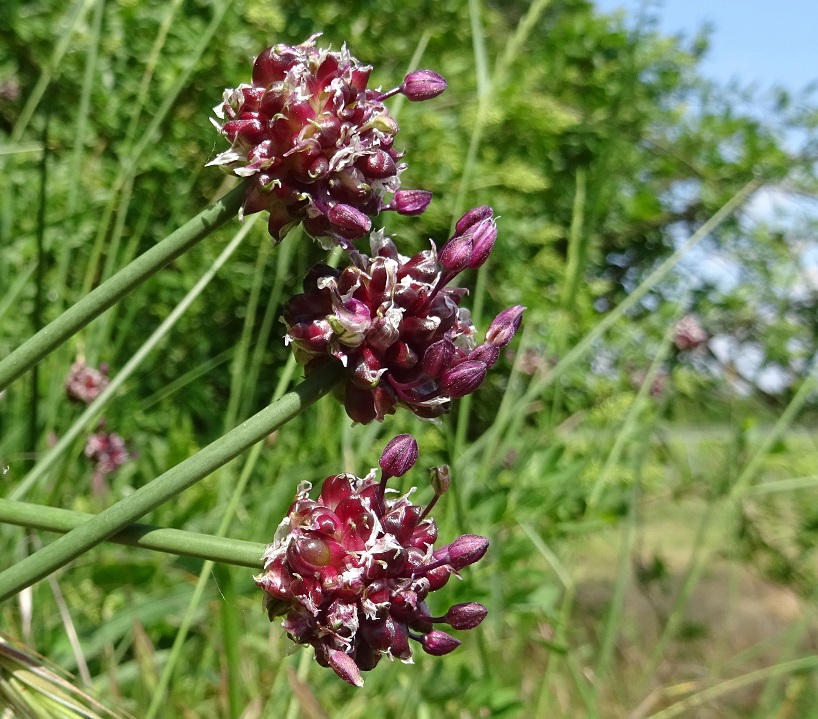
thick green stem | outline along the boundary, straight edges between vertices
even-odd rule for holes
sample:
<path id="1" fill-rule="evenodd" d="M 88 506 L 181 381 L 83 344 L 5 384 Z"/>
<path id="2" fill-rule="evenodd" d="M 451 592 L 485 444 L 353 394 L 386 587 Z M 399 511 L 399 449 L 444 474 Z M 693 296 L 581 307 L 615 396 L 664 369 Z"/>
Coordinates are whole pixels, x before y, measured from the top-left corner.
<path id="1" fill-rule="evenodd" d="M 289 421 L 329 391 L 340 377 L 340 367 L 329 364 L 287 394 L 189 458 L 54 542 L 0 573 L 0 603 L 33 584 L 137 520 L 210 474 Z"/>
<path id="2" fill-rule="evenodd" d="M 163 528 L 142 524 L 131 524 L 107 539 L 109 541 L 135 547 L 257 569 L 263 568 L 261 558 L 266 546 L 262 544 L 180 530 Z M 4 499 L 0 499 L 0 522 L 43 531 L 66 533 L 88 522 L 94 515 L 59 508 Z"/>
<path id="3" fill-rule="evenodd" d="M 169 263 L 181 255 L 222 225 L 238 212 L 244 197 L 245 187 L 241 184 L 107 280 L 25 342 L 0 362 L 0 391 L 6 387 L 73 335 Z"/>

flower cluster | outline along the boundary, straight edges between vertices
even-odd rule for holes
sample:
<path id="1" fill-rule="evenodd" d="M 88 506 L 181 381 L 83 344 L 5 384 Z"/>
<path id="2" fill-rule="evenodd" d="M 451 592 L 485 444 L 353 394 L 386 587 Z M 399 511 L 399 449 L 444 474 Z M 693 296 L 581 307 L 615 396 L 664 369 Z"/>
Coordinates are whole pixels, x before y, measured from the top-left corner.
<path id="1" fill-rule="evenodd" d="M 304 293 L 295 296 L 285 306 L 282 317 L 287 327 L 287 341 L 294 345 L 297 360 L 307 366 L 307 373 L 330 361 L 340 362 L 346 370 L 342 391 L 347 414 L 360 424 L 382 419 L 402 405 L 421 418 L 435 418 L 448 410 L 451 400 L 475 392 L 519 326 L 524 308 L 517 305 L 499 314 L 492 323 L 482 344 L 476 345 L 474 328 L 468 310 L 459 306 L 468 290 L 445 286 L 463 269 L 480 267 L 487 259 L 497 235 L 491 207 L 481 206 L 466 213 L 457 224 L 455 235 L 437 252 L 436 245 L 409 258 L 399 254 L 392 240 L 379 231 L 370 234 L 371 257 L 354 252 L 351 264 L 340 272 L 323 264 L 313 267 L 304 282 Z"/>
<path id="2" fill-rule="evenodd" d="M 302 221 L 307 232 L 327 246 L 335 242 L 349 249 L 351 241 L 363 236 L 371 229 L 371 217 L 388 208 L 410 216 L 423 213 L 432 196 L 424 190 L 400 190 L 400 175 L 406 166 L 393 144 L 399 126 L 382 101 L 399 92 L 414 101 L 430 99 L 446 89 L 444 78 L 429 70 L 419 70 L 407 76 L 399 87 L 387 92 L 366 88 L 373 67 L 362 64 L 343 47 L 339 53 L 315 47 L 316 35 L 296 47 L 282 44 L 264 50 L 253 63 L 252 83 L 225 90 L 223 101 L 213 109 L 219 120 L 212 121 L 232 146 L 217 156 L 209 165 L 220 165 L 249 181 L 243 210 L 245 214 L 269 210 L 269 233 L 279 242 L 290 228 Z"/>
<path id="3" fill-rule="evenodd" d="M 96 491 L 103 487 L 105 477 L 130 460 L 131 456 L 126 449 L 124 438 L 115 433 L 102 431 L 106 421 L 102 419 L 96 432 L 87 437 L 84 453 L 94 465 L 92 484 Z M 105 390 L 109 383 L 108 366 L 103 363 L 98 370 L 89 366 L 83 357 L 79 357 L 72 365 L 65 383 L 67 397 L 72 401 L 90 404 Z"/>
<path id="4" fill-rule="evenodd" d="M 373 669 L 384 655 L 412 663 L 411 639 L 432 656 L 451 653 L 461 642 L 434 626 L 445 623 L 458 630 L 476 627 L 486 615 L 486 608 L 473 601 L 452 606 L 443 616 L 433 616 L 425 601 L 429 593 L 443 587 L 451 575 L 482 558 L 488 547 L 488 539 L 475 535 L 464 535 L 450 544 L 434 550 L 438 528 L 428 514 L 437 499 L 448 487 L 448 469 L 436 467 L 432 474 L 435 497 L 425 509 L 411 503 L 408 495 L 387 499 L 386 483 L 390 477 L 401 476 L 414 465 L 418 453 L 416 441 L 409 435 L 399 435 L 386 446 L 380 461 L 381 481 L 374 479 L 374 470 L 364 478 L 345 473 L 325 478 L 318 501 L 309 498 L 310 483 L 303 483 L 264 557 L 264 572 L 254 579 L 265 592 L 265 606 L 271 619 L 283 615 L 283 627 L 296 643 L 313 645 L 318 663 L 332 668 L 341 678 L 358 687 L 364 683 L 360 672 Z"/>
<path id="5" fill-rule="evenodd" d="M 674 342 L 677 348 L 681 351 L 693 351 L 706 344 L 709 339 L 708 333 L 703 329 L 695 316 L 691 315 L 686 315 L 676 325 L 674 336 Z"/>
<path id="6" fill-rule="evenodd" d="M 107 365 L 103 364 L 97 369 L 88 366 L 84 359 L 80 356 L 72 365 L 65 383 L 66 392 L 69 399 L 73 401 L 91 404 L 107 386 L 109 382 Z"/>
<path id="7" fill-rule="evenodd" d="M 124 439 L 116 433 L 99 432 L 90 435 L 87 439 L 84 454 L 95 463 L 95 474 L 106 475 L 111 473 L 131 459 L 126 447 Z"/>

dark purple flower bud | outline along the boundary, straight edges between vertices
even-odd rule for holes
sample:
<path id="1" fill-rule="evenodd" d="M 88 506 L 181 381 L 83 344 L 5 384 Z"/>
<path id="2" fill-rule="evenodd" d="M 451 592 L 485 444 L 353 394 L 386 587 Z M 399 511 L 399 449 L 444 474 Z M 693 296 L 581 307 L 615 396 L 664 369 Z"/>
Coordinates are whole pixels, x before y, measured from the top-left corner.
<path id="1" fill-rule="evenodd" d="M 456 234 L 463 234 L 469 229 L 475 225 L 493 216 L 493 211 L 491 207 L 487 205 L 483 205 L 469 210 L 460 218 L 456 224 Z"/>
<path id="2" fill-rule="evenodd" d="M 411 216 L 421 215 L 427 208 L 431 201 L 433 196 L 431 192 L 423 190 L 399 190 L 395 195 L 393 201 L 389 204 L 389 209 L 393 209 L 402 215 Z"/>
<path id="3" fill-rule="evenodd" d="M 306 323 L 298 323 L 291 326 L 288 332 L 288 336 L 289 340 L 297 344 L 301 349 L 314 352 L 321 352 L 326 349 L 327 345 L 333 334 L 333 329 L 329 322 Z"/>
<path id="4" fill-rule="evenodd" d="M 471 269 L 477 269 L 484 264 L 491 252 L 495 243 L 497 236 L 496 222 L 492 219 L 487 219 L 480 222 L 471 229 L 473 236 L 471 257 L 468 266 Z"/>
<path id="5" fill-rule="evenodd" d="M 287 553 L 287 560 L 294 571 L 303 576 L 316 575 L 324 566 L 341 564 L 347 554 L 341 544 L 334 541 L 326 541 L 320 537 L 309 534 L 305 534 L 298 537 L 289 547 Z"/>
<path id="6" fill-rule="evenodd" d="M 412 655 L 411 648 L 409 642 L 409 633 L 405 624 L 399 621 L 390 619 L 394 624 L 394 636 L 390 650 L 392 655 L 397 658 L 403 660 L 409 660 Z"/>
<path id="7" fill-rule="evenodd" d="M 373 405 L 373 399 L 369 390 L 360 388 L 355 385 L 350 383 L 345 387 L 344 402 L 345 410 L 349 418 L 354 422 L 362 424 L 368 424 L 377 418 L 379 418 Z"/>
<path id="8" fill-rule="evenodd" d="M 380 459 L 379 464 L 383 472 L 390 477 L 401 477 L 413 467 L 418 457 L 418 446 L 416 441 L 410 434 L 401 434 L 392 439 L 384 449 Z"/>
<path id="9" fill-rule="evenodd" d="M 361 671 L 370 671 L 375 668 L 380 661 L 383 655 L 376 653 L 367 643 L 361 643 L 357 648 L 355 661 Z"/>
<path id="10" fill-rule="evenodd" d="M 486 342 L 501 347 L 509 343 L 519 328 L 521 323 L 523 313 L 526 308 L 519 305 L 507 309 L 498 314 L 491 324 L 486 334 Z"/>
<path id="11" fill-rule="evenodd" d="M 453 629 L 460 630 L 466 630 L 471 629 L 479 625 L 487 615 L 487 608 L 480 604 L 475 602 L 468 602 L 454 605 L 449 609 L 445 616 L 445 620 Z"/>
<path id="12" fill-rule="evenodd" d="M 364 683 L 359 668 L 354 659 L 344 652 L 336 650 L 330 650 L 328 657 L 328 661 L 329 665 L 337 675 L 345 681 L 357 687 L 362 687 Z"/>
<path id="13" fill-rule="evenodd" d="M 291 50 L 282 52 L 282 45 L 265 49 L 255 60 L 253 68 L 252 78 L 255 85 L 266 86 L 283 79 L 287 71 L 297 60 L 296 54 Z"/>
<path id="14" fill-rule="evenodd" d="M 442 656 L 450 653 L 460 646 L 461 642 L 447 633 L 437 630 L 433 630 L 426 634 L 422 635 L 420 642 L 423 649 L 426 653 L 435 656 Z"/>
<path id="15" fill-rule="evenodd" d="M 379 179 L 383 179 L 395 174 L 396 170 L 395 162 L 387 152 L 380 150 L 370 155 L 366 156 L 363 163 L 365 170 L 369 176 Z"/>
<path id="16" fill-rule="evenodd" d="M 469 233 L 462 235 L 456 235 L 446 243 L 440 251 L 439 256 L 439 260 L 442 266 L 451 273 L 457 273 L 469 266 L 471 260 L 473 247 L 473 236 Z"/>
<path id="17" fill-rule="evenodd" d="M 371 229 L 371 220 L 364 214 L 350 205 L 342 204 L 336 204 L 331 208 L 327 214 L 327 218 L 332 224 L 341 229 L 344 235 L 351 239 L 355 239 L 364 235 Z"/>
<path id="18" fill-rule="evenodd" d="M 450 544 L 445 550 L 446 561 L 451 567 L 457 571 L 478 561 L 484 556 L 489 546 L 489 539 L 478 535 L 463 535 Z"/>
<path id="19" fill-rule="evenodd" d="M 384 352 L 399 339 L 400 333 L 398 323 L 386 317 L 380 316 L 375 316 L 371 321 L 366 337 L 368 344 L 374 349 L 380 352 Z"/>
<path id="20" fill-rule="evenodd" d="M 449 340 L 445 338 L 430 345 L 423 357 L 422 363 L 423 371 L 433 377 L 439 376 L 444 370 L 448 368 L 455 355 L 455 348 L 453 343 Z"/>
<path id="21" fill-rule="evenodd" d="M 468 359 L 483 362 L 489 368 L 496 364 L 500 354 L 500 347 L 489 343 L 486 343 L 477 347 L 468 354 Z"/>
<path id="22" fill-rule="evenodd" d="M 431 70 L 425 69 L 419 69 L 406 76 L 401 86 L 401 92 L 411 101 L 423 101 L 436 97 L 446 90 L 447 84 L 444 78 Z"/>
<path id="23" fill-rule="evenodd" d="M 473 393 L 482 383 L 486 376 L 488 368 L 486 364 L 479 361 L 467 360 L 444 372 L 441 377 L 441 387 L 446 394 L 452 398 L 458 398 Z"/>
<path id="24" fill-rule="evenodd" d="M 427 571 L 424 575 L 430 584 L 430 591 L 436 591 L 443 587 L 448 581 L 452 573 L 452 571 L 449 566 L 443 565 Z"/>
<path id="25" fill-rule="evenodd" d="M 375 650 L 379 652 L 386 653 L 390 648 L 394 640 L 395 632 L 395 623 L 390 618 L 384 619 L 364 620 L 360 625 L 360 632 L 364 640 Z"/>

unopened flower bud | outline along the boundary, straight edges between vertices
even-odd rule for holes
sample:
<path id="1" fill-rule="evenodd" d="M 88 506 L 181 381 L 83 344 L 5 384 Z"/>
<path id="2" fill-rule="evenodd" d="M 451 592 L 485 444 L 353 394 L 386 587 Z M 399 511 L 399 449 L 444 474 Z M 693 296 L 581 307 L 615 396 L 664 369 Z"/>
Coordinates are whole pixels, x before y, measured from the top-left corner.
<path id="1" fill-rule="evenodd" d="M 494 212 L 491 207 L 487 205 L 483 205 L 469 210 L 460 218 L 456 224 L 456 234 L 463 234 L 469 229 L 478 223 L 492 217 Z"/>
<path id="2" fill-rule="evenodd" d="M 448 368 L 455 354 L 455 346 L 447 337 L 430 345 L 423 356 L 422 363 L 423 371 L 432 377 L 436 377 L 440 375 L 442 371 Z"/>
<path id="3" fill-rule="evenodd" d="M 447 89 L 447 83 L 443 77 L 431 70 L 427 69 L 419 69 L 407 75 L 404 80 L 400 88 L 402 93 L 406 96 L 408 100 L 415 102 L 431 99 L 439 95 Z"/>
<path id="4" fill-rule="evenodd" d="M 416 441 L 410 434 L 401 434 L 392 439 L 385 448 L 379 461 L 379 465 L 384 473 L 391 477 L 400 477 L 410 470 L 417 460 L 418 456 L 418 446 Z"/>
<path id="5" fill-rule="evenodd" d="M 422 214 L 431 202 L 433 196 L 431 192 L 423 190 L 399 190 L 395 195 L 393 200 L 387 208 L 393 209 L 402 215 L 415 216 Z"/>
<path id="6" fill-rule="evenodd" d="M 520 327 L 523 313 L 526 308 L 519 305 L 516 305 L 503 311 L 497 315 L 491 324 L 486 334 L 486 342 L 501 347 L 508 344 Z"/>
<path id="7" fill-rule="evenodd" d="M 426 634 L 422 635 L 420 642 L 423 649 L 426 653 L 435 656 L 442 656 L 452 652 L 462 643 L 447 633 L 437 630 L 433 630 Z"/>
<path id="8" fill-rule="evenodd" d="M 452 398 L 459 398 L 472 393 L 481 385 L 486 376 L 488 368 L 486 364 L 480 361 L 467 360 L 444 372 L 441 378 L 441 386 L 444 392 Z"/>
<path id="9" fill-rule="evenodd" d="M 322 503 L 332 511 L 343 501 L 352 496 L 353 490 L 349 480 L 349 475 L 343 474 L 338 474 L 326 478 L 322 485 L 320 498 Z"/>
<path id="10" fill-rule="evenodd" d="M 478 535 L 463 535 L 450 544 L 446 549 L 447 558 L 447 562 L 451 567 L 457 571 L 478 561 L 485 555 L 489 545 L 489 539 Z"/>
<path id="11" fill-rule="evenodd" d="M 328 658 L 329 666 L 333 669 L 338 676 L 354 686 L 358 687 L 362 687 L 364 683 L 359 668 L 354 659 L 344 652 L 336 650 L 330 650 Z"/>
<path id="12" fill-rule="evenodd" d="M 364 162 L 367 173 L 371 177 L 378 179 L 386 178 L 395 174 L 396 170 L 395 162 L 389 154 L 383 150 L 379 150 L 366 157 Z M 395 198 L 397 200 L 397 192 Z"/>
<path id="13" fill-rule="evenodd" d="M 462 235 L 457 235 L 450 239 L 441 249 L 439 255 L 440 264 L 447 270 L 452 273 L 457 273 L 469 266 L 471 260 L 473 247 L 473 236 L 469 233 Z"/>
<path id="14" fill-rule="evenodd" d="M 445 620 L 453 629 L 460 630 L 472 629 L 480 624 L 486 616 L 488 610 L 482 605 L 476 602 L 469 602 L 454 605 L 449 609 L 445 616 Z"/>
<path id="15" fill-rule="evenodd" d="M 350 205 L 340 204 L 336 204 L 327 212 L 327 217 L 331 224 L 340 229 L 342 234 L 349 239 L 356 239 L 366 234 L 371 228 L 371 222 L 370 218 Z"/>
<path id="16" fill-rule="evenodd" d="M 430 483 L 436 495 L 441 495 L 448 491 L 450 484 L 450 474 L 448 465 L 432 467 L 430 471 Z"/>
<path id="17" fill-rule="evenodd" d="M 484 363 L 489 368 L 495 365 L 499 358 L 500 352 L 500 347 L 496 345 L 488 343 L 485 343 L 477 347 L 469 353 L 468 358 L 470 360 L 476 360 Z"/>
<path id="18" fill-rule="evenodd" d="M 471 269 L 477 269 L 485 263 L 491 253 L 497 237 L 497 230 L 495 220 L 490 218 L 482 221 L 475 226 L 471 231 L 473 235 L 472 250 L 471 256 L 468 266 Z"/>

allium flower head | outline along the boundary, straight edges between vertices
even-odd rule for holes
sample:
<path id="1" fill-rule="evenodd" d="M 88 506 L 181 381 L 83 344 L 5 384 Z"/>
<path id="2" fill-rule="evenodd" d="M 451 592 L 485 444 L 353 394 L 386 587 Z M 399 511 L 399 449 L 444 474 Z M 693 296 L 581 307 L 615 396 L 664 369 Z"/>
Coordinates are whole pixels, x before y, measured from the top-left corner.
<path id="1" fill-rule="evenodd" d="M 248 180 L 248 188 L 243 210 L 245 214 L 266 210 L 270 212 L 268 227 L 273 238 L 279 242 L 291 227 L 302 221 L 307 232 L 328 248 L 333 242 L 349 248 L 351 240 L 364 236 L 371 227 L 371 217 L 388 208 L 403 214 L 420 214 L 430 202 L 431 193 L 421 190 L 400 190 L 400 175 L 406 167 L 393 144 L 399 126 L 382 101 L 399 92 L 416 101 L 430 99 L 445 90 L 445 80 L 428 69 L 409 74 L 402 85 L 388 92 L 366 88 L 373 67 L 362 64 L 343 47 L 339 53 L 315 47 L 316 34 L 296 47 L 282 44 L 264 50 L 253 63 L 252 83 L 225 90 L 223 101 L 214 108 L 216 128 L 232 145 L 208 164 L 219 165 Z"/>
<path id="2" fill-rule="evenodd" d="M 674 342 L 680 351 L 691 351 L 699 348 L 708 342 L 709 336 L 699 323 L 696 317 L 692 315 L 686 315 L 677 323 L 674 336 Z"/>
<path id="3" fill-rule="evenodd" d="M 99 370 L 88 366 L 83 358 L 78 358 L 72 365 L 65 384 L 67 396 L 74 401 L 90 404 L 107 386 L 109 382 L 107 365 L 103 364 Z"/>
<path id="4" fill-rule="evenodd" d="M 90 435 L 87 439 L 84 454 L 95 463 L 95 472 L 103 475 L 110 474 L 131 459 L 122 437 L 115 433 L 98 432 Z"/>
<path id="5" fill-rule="evenodd" d="M 385 469 L 379 482 L 373 469 L 364 479 L 345 473 L 325 478 L 317 501 L 309 497 L 310 483 L 300 485 L 294 501 L 264 555 L 264 571 L 254 579 L 265 592 L 264 605 L 271 619 L 283 615 L 283 627 L 296 643 L 313 645 L 318 663 L 332 668 L 343 680 L 360 687 L 363 683 L 361 672 L 373 669 L 384 655 L 412 663 L 410 640 L 418 642 L 424 651 L 435 656 L 450 653 L 461 642 L 434 626 L 443 623 L 461 631 L 477 626 L 486 615 L 486 608 L 475 602 L 456 604 L 441 616 L 433 616 L 426 603 L 427 596 L 446 584 L 450 576 L 483 557 L 488 547 L 488 539 L 475 535 L 463 535 L 449 545 L 434 549 L 438 533 L 435 521 L 427 516 L 435 500 L 425 509 L 410 502 L 409 495 L 388 498 L 385 484 L 390 475 Z M 409 435 L 402 435 L 391 442 L 381 459 L 381 466 L 413 464 L 418 449 Z M 396 455 L 401 451 L 406 454 L 402 461 Z"/>
<path id="6" fill-rule="evenodd" d="M 476 345 L 475 329 L 467 309 L 460 307 L 466 289 L 445 286 L 463 269 L 482 265 L 497 234 L 490 207 L 470 211 L 463 219 L 467 219 L 439 253 L 434 245 L 410 258 L 399 255 L 393 242 L 379 230 L 370 234 L 371 257 L 353 252 L 351 265 L 340 271 L 321 264 L 312 268 L 304 282 L 304 293 L 293 297 L 284 308 L 283 319 L 287 327 L 287 341 L 294 346 L 297 361 L 307 366 L 307 373 L 328 362 L 337 361 L 344 366 L 346 379 L 341 388 L 347 414 L 360 424 L 382 419 L 402 405 L 421 418 L 434 418 L 449 410 L 451 400 L 475 391 L 519 327 L 524 307 L 516 306 L 503 311 L 491 324 L 483 344 Z"/>

